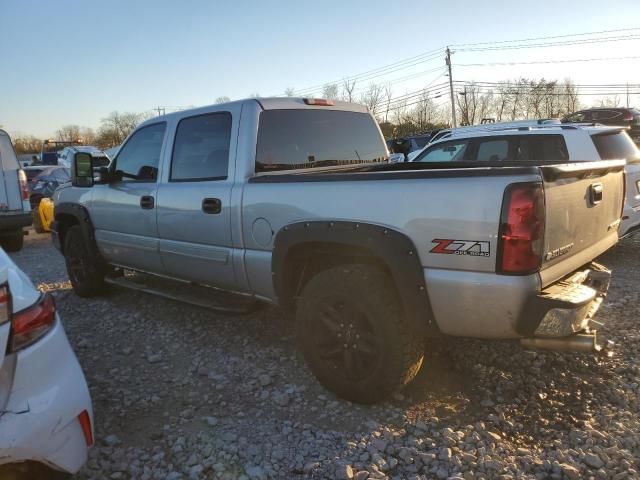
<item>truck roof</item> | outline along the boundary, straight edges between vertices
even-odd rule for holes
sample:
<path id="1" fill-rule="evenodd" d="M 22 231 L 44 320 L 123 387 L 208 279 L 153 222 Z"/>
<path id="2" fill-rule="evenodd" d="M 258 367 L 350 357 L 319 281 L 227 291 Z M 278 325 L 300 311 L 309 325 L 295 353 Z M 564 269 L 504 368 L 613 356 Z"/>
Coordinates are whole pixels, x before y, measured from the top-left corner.
<path id="1" fill-rule="evenodd" d="M 330 100 L 331 105 L 311 105 L 304 102 L 308 98 L 299 97 L 267 97 L 263 98 L 250 98 L 217 104 L 213 104 L 190 109 L 182 110 L 151 118 L 140 124 L 143 125 L 157 122 L 160 119 L 164 119 L 196 115 L 209 112 L 213 107 L 219 109 L 229 105 L 241 104 L 249 102 L 257 102 L 263 110 L 307 109 L 334 110 L 346 111 L 364 113 L 369 113 L 368 107 L 361 104 L 346 102 L 338 100 Z"/>

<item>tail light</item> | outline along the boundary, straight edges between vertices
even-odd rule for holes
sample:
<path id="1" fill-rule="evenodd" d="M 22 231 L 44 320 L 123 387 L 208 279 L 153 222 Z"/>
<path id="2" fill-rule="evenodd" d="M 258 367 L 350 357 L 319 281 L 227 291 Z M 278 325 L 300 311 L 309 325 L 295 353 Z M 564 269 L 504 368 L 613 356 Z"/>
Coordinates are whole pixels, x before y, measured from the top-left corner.
<path id="1" fill-rule="evenodd" d="M 53 297 L 49 294 L 44 294 L 34 305 L 13 315 L 12 322 L 11 337 L 9 347 L 10 352 L 15 352 L 24 348 L 34 343 L 48 332 L 54 324 L 55 320 L 55 303 Z"/>
<path id="2" fill-rule="evenodd" d="M 541 183 L 516 183 L 508 186 L 504 193 L 498 242 L 497 272 L 505 274 L 512 274 L 519 275 L 528 274 L 538 271 L 542 262 L 544 231 L 544 195 Z"/>
<path id="3" fill-rule="evenodd" d="M 625 112 L 623 119 L 623 121 L 629 122 L 633 121 L 634 117 L 634 115 L 630 112 Z"/>
<path id="4" fill-rule="evenodd" d="M 28 200 L 29 198 L 29 194 L 28 183 L 26 175 L 24 171 L 25 170 L 19 170 L 18 173 L 19 180 L 22 198 L 22 200 Z"/>
<path id="5" fill-rule="evenodd" d="M 87 447 L 91 447 L 94 442 L 90 416 L 86 409 L 84 410 L 78 415 L 78 419 L 81 426 Z"/>
<path id="6" fill-rule="evenodd" d="M 0 286 L 0 325 L 7 322 L 10 318 L 11 306 L 11 298 L 9 289 L 6 283 Z"/>

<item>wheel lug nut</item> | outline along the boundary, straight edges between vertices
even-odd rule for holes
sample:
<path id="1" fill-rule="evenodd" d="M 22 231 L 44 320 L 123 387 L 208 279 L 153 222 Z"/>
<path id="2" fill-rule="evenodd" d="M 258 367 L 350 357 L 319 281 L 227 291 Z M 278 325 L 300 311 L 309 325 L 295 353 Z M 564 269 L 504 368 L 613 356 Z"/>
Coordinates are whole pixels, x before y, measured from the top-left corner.
<path id="1" fill-rule="evenodd" d="M 356 339 L 359 339 L 360 338 L 359 334 L 356 334 Z"/>
<path id="2" fill-rule="evenodd" d="M 355 345 L 354 343 L 352 346 L 353 349 L 356 349 L 357 347 L 356 343 Z"/>
<path id="3" fill-rule="evenodd" d="M 344 344 L 344 346 L 343 344 L 344 348 L 348 348 L 348 344 Z"/>
<path id="4" fill-rule="evenodd" d="M 341 338 L 342 335 L 343 334 L 339 333 L 337 334 L 338 338 Z"/>

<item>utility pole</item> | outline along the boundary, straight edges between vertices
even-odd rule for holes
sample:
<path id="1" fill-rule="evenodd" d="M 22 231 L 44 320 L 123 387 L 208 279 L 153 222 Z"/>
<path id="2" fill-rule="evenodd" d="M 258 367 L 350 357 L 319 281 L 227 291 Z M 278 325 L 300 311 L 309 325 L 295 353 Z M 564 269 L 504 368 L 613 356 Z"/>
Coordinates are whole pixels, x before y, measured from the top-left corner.
<path id="1" fill-rule="evenodd" d="M 452 72 L 451 57 L 451 52 L 448 46 L 446 49 L 446 58 L 445 58 L 448 69 L 449 82 L 450 90 L 451 108 L 452 114 L 452 124 L 453 128 L 457 128 L 455 101 L 453 86 Z"/>
<path id="2" fill-rule="evenodd" d="M 626 107 L 629 108 L 629 85 L 627 82 L 626 87 Z"/>

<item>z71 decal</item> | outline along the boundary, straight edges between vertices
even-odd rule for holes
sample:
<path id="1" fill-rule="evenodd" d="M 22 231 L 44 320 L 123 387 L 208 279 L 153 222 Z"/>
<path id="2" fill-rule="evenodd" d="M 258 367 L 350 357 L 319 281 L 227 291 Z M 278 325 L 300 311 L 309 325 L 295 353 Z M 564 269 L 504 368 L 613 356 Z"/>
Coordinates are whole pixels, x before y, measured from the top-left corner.
<path id="1" fill-rule="evenodd" d="M 490 257 L 490 242 L 486 241 L 464 240 L 440 239 L 433 239 L 432 242 L 438 244 L 429 251 L 432 253 L 465 255 Z"/>

